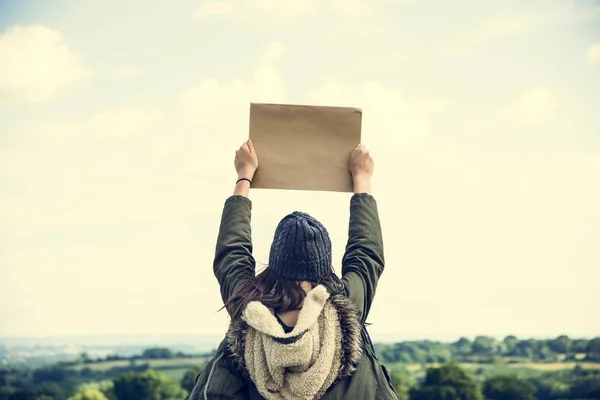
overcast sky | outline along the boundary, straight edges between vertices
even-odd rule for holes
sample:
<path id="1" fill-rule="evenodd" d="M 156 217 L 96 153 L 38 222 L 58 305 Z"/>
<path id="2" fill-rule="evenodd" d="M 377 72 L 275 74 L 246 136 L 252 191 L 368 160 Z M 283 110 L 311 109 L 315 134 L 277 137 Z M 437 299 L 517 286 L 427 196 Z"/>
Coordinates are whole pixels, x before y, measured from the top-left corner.
<path id="1" fill-rule="evenodd" d="M 211 266 L 221 208 L 234 187 L 233 151 L 247 138 L 250 101 L 350 106 L 363 108 L 363 141 L 372 151 L 376 166 L 373 187 L 383 225 L 387 263 L 370 319 L 373 335 L 394 334 L 420 338 L 453 335 L 590 336 L 600 334 L 600 80 L 600 5 L 597 1 L 545 0 L 517 1 L 252 0 L 155 2 L 141 1 L 0 1 L 0 336 L 139 334 L 222 334 L 227 322 Z M 252 191 L 255 257 L 265 263 L 274 229 L 281 217 L 294 210 L 306 211 L 323 221 L 332 236 L 337 271 L 345 244 L 350 194 L 307 192 Z"/>

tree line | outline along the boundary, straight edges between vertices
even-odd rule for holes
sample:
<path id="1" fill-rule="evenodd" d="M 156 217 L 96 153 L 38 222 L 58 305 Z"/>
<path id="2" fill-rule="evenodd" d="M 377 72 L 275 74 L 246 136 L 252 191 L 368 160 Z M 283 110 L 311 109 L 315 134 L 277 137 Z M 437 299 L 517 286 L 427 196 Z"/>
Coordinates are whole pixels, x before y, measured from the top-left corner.
<path id="1" fill-rule="evenodd" d="M 109 361 L 121 361 L 125 360 L 132 361 L 166 359 L 198 358 L 210 357 L 214 354 L 214 350 L 210 352 L 195 354 L 190 354 L 179 351 L 175 352 L 168 348 L 164 347 L 153 347 L 144 350 L 140 355 L 127 356 L 109 355 L 103 358 L 92 358 L 85 352 L 81 354 L 79 359 L 71 362 L 63 362 L 63 365 L 74 365 L 80 363 L 88 364 L 99 363 Z"/>
<path id="2" fill-rule="evenodd" d="M 539 358 L 539 352 L 545 353 L 547 348 L 557 354 L 562 354 L 564 359 L 571 358 L 591 361 L 596 360 L 598 339 L 586 340 L 572 340 L 564 336 L 550 340 L 519 340 L 513 337 L 509 337 L 500 342 L 482 336 L 470 341 L 464 338 L 448 344 L 427 341 L 398 343 L 393 345 L 377 345 L 382 362 L 389 366 L 392 382 L 402 400 L 581 400 L 600 399 L 600 370 L 587 370 L 578 365 L 571 369 L 525 376 L 504 373 L 488 376 L 476 371 L 473 375 L 458 364 L 455 359 L 471 361 L 475 359 L 487 361 L 489 356 L 520 357 L 548 361 L 554 357 Z M 141 355 L 129 358 L 129 364 L 102 370 L 89 365 L 98 362 L 89 358 L 85 353 L 76 361 L 64 362 L 33 369 L 0 366 L 0 400 L 181 400 L 192 389 L 197 375 L 202 369 L 201 365 L 189 369 L 179 381 L 174 381 L 158 371 L 152 370 L 150 362 L 139 361 L 163 358 L 175 358 L 183 356 L 164 348 L 146 349 Z M 402 362 L 409 364 L 417 362 L 439 364 L 428 368 L 423 377 L 410 372 Z M 443 353 L 454 362 L 448 362 L 442 357 Z"/>
<path id="3" fill-rule="evenodd" d="M 580 367 L 569 370 L 545 373 L 535 377 L 526 378 L 511 374 L 501 374 L 488 377 L 481 382 L 458 364 L 449 363 L 436 367 L 428 368 L 424 378 L 416 380 L 405 371 L 395 370 L 391 372 L 391 380 L 399 395 L 400 400 L 581 400 L 600 399 L 600 370 L 586 370 Z M 53 366 L 34 370 L 32 374 L 21 376 L 22 381 L 18 381 L 4 373 L 0 373 L 0 400 L 181 400 L 193 388 L 196 377 L 202 370 L 202 366 L 197 366 L 188 370 L 178 383 L 157 371 L 147 368 L 143 370 L 121 372 L 108 379 L 104 376 L 97 380 L 87 381 L 88 377 L 80 371 L 62 366 Z"/>
<path id="4" fill-rule="evenodd" d="M 444 363 L 448 362 L 469 363 L 493 363 L 505 358 L 507 362 L 521 362 L 525 361 L 542 362 L 565 361 L 579 361 L 600 362 L 600 337 L 589 339 L 572 339 L 565 335 L 546 340 L 530 339 L 521 340 L 512 335 L 500 340 L 487 336 L 478 336 L 473 340 L 464 337 L 452 343 L 446 343 L 430 341 L 406 341 L 393 344 L 378 344 L 374 347 L 384 363 Z"/>
<path id="5" fill-rule="evenodd" d="M 448 363 L 441 366 L 428 368 L 425 377 L 417 382 L 404 372 L 400 371 L 393 371 L 390 376 L 401 400 L 549 400 L 587 400 L 600 399 L 600 370 L 586 370 L 580 367 L 569 370 L 544 373 L 538 376 L 527 378 L 512 374 L 500 374 L 488 377 L 481 382 L 457 364 Z"/>

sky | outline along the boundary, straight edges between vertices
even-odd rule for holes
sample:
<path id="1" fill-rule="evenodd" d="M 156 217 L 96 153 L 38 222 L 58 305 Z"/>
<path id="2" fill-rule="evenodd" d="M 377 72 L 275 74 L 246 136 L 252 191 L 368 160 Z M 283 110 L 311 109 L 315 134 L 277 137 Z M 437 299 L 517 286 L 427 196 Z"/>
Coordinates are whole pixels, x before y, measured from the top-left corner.
<path id="1" fill-rule="evenodd" d="M 232 193 L 236 177 L 233 153 L 248 136 L 249 102 L 350 106 L 363 109 L 362 141 L 375 159 L 373 189 L 383 226 L 386 266 L 369 319 L 373 336 L 428 338 L 476 335 L 538 337 L 600 335 L 600 97 L 600 2 L 581 0 L 482 1 L 300 0 L 224 0 L 165 2 L 0 0 L 0 337 L 82 335 L 218 335 L 225 332 L 228 320 L 211 267 L 223 203 Z M 324 222 L 332 237 L 335 268 L 339 272 L 348 226 L 350 193 L 252 190 L 254 255 L 259 263 L 266 263 L 275 225 L 293 209 L 307 212 Z"/>

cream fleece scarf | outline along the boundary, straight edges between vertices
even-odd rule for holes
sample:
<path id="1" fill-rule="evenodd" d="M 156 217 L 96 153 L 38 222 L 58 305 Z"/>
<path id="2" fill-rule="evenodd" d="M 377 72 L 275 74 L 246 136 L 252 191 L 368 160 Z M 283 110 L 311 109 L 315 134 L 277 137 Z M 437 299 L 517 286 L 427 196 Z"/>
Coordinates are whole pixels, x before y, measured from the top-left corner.
<path id="1" fill-rule="evenodd" d="M 249 328 L 246 334 L 244 357 L 247 370 L 261 395 L 267 400 L 289 400 L 294 399 L 311 400 L 320 398 L 336 379 L 340 373 L 342 352 L 342 332 L 338 312 L 329 300 L 329 294 L 325 286 L 319 285 L 310 291 L 305 298 L 303 307 L 299 314 L 297 323 L 292 332 L 286 334 L 274 315 L 267 307 L 257 301 L 248 304 L 242 318 L 247 324 Z"/>

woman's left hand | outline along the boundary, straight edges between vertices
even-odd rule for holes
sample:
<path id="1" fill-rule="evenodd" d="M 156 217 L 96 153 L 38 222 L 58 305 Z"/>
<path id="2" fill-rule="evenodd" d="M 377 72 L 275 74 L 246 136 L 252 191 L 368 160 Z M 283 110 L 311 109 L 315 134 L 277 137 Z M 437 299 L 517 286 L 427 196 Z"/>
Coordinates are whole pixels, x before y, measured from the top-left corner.
<path id="1" fill-rule="evenodd" d="M 253 144 L 251 140 L 247 140 L 249 141 L 244 142 L 240 148 L 236 151 L 234 165 L 236 170 L 238 174 L 238 178 L 244 178 L 252 180 L 255 172 L 259 164 L 257 155 Z"/>

